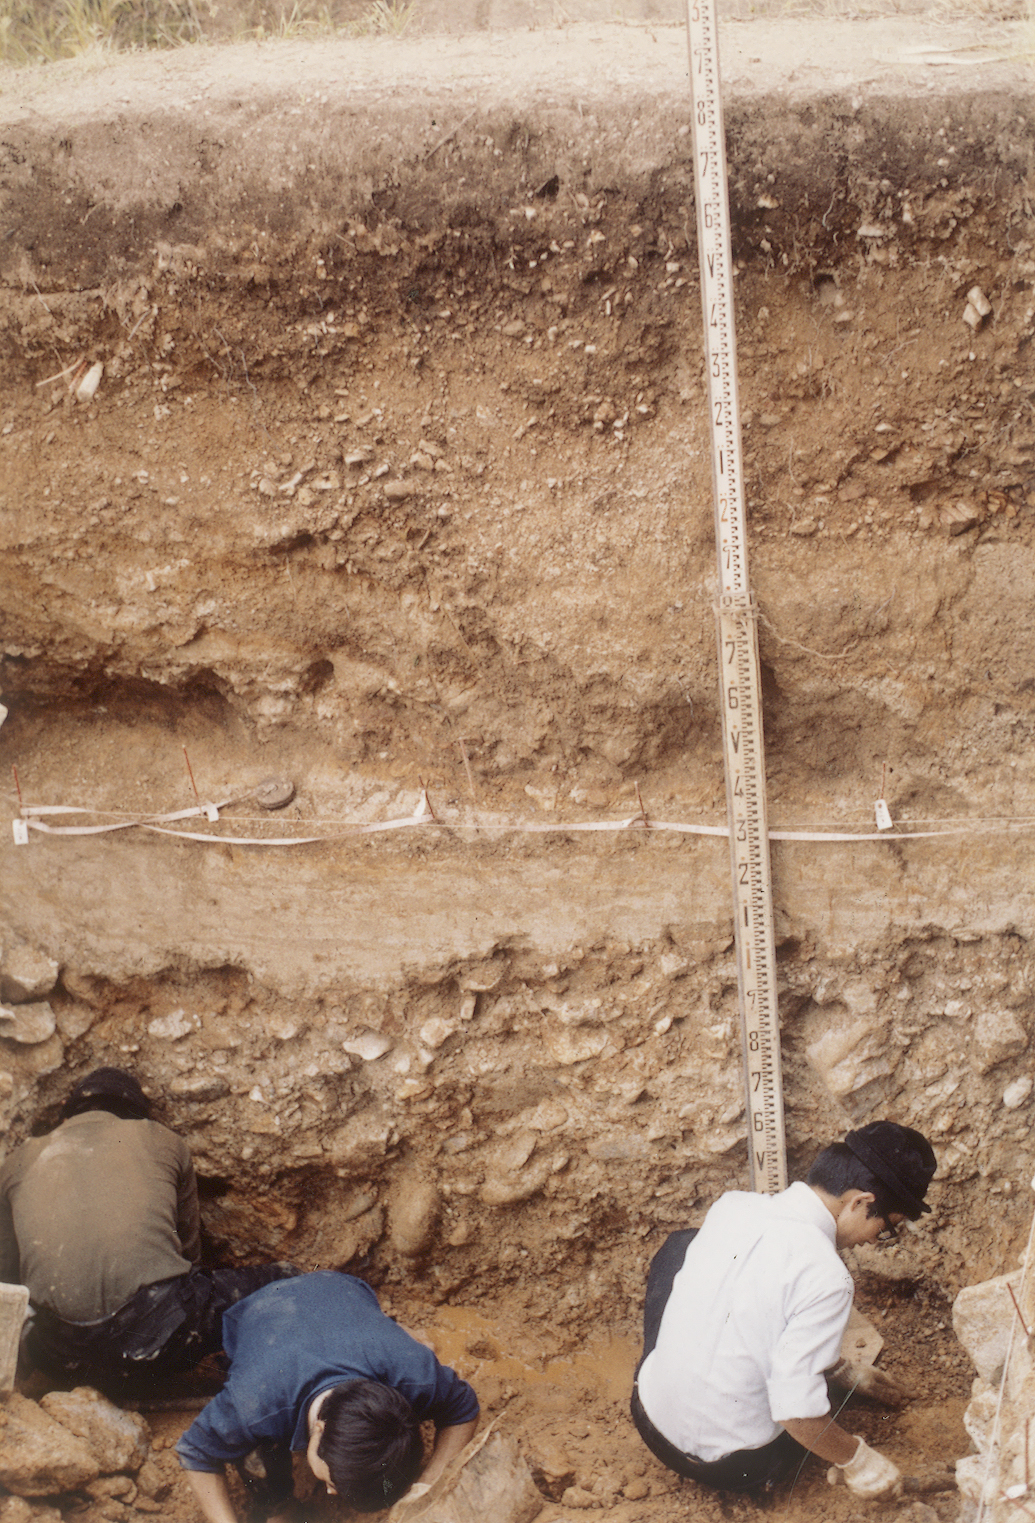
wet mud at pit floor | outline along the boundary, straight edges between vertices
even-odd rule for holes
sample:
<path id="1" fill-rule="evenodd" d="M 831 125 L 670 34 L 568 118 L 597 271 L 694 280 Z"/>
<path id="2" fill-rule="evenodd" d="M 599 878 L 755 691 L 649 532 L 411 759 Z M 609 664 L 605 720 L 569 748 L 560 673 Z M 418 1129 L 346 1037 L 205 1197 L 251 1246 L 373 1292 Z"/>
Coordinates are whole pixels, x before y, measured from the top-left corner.
<path id="1" fill-rule="evenodd" d="M 544 1499 L 539 1523 L 597 1516 L 606 1523 L 679 1523 L 686 1519 L 748 1523 L 750 1519 L 782 1517 L 791 1523 L 853 1523 L 862 1516 L 905 1517 L 912 1523 L 955 1523 L 960 1505 L 956 1490 L 910 1493 L 895 1503 L 867 1507 L 840 1487 L 829 1487 L 824 1464 L 809 1460 L 796 1480 L 760 1505 L 728 1494 L 710 1493 L 667 1472 L 641 1444 L 628 1415 L 628 1394 L 640 1345 L 634 1330 L 623 1325 L 589 1337 L 583 1350 L 559 1358 L 548 1327 L 533 1331 L 507 1314 L 506 1307 L 426 1307 L 418 1294 L 391 1302 L 393 1314 L 406 1326 L 435 1345 L 437 1354 L 473 1383 L 483 1404 L 483 1423 L 494 1420 L 520 1444 Z M 886 1342 L 878 1363 L 915 1392 L 914 1400 L 897 1412 L 852 1399 L 841 1422 L 892 1458 L 906 1476 L 925 1478 L 950 1468 L 971 1447 L 962 1420 L 974 1371 L 951 1329 L 951 1304 L 936 1291 L 866 1283 L 860 1286 L 855 1303 L 877 1326 Z M 197 1514 L 171 1448 L 192 1415 L 172 1412 L 150 1415 L 160 1465 L 171 1488 L 162 1499 L 162 1516 L 176 1523 L 192 1523 Z M 297 1523 L 352 1523 L 352 1516 L 318 1490 L 300 1458 L 296 1462 Z M 571 1488 L 582 1494 L 582 1506 L 570 1506 Z M 75 1514 L 80 1523 L 93 1523 L 94 1515 Z"/>

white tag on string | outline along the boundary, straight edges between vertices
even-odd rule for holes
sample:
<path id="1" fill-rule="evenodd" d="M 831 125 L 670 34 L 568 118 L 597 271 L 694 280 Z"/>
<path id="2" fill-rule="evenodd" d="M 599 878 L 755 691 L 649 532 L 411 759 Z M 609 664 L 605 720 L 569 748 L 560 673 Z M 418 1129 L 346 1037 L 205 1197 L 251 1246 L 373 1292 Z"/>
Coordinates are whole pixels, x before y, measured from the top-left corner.
<path id="1" fill-rule="evenodd" d="M 28 824 L 25 820 L 19 819 L 13 819 L 12 824 L 13 837 L 15 845 L 27 845 L 29 838 Z"/>
<path id="2" fill-rule="evenodd" d="M 875 801 L 874 807 L 876 824 L 879 830 L 887 830 L 893 828 L 893 823 L 886 801 L 882 798 Z"/>
<path id="3" fill-rule="evenodd" d="M 203 807 L 206 817 L 209 822 L 218 822 L 219 818 L 219 813 L 218 806 L 211 803 Z"/>

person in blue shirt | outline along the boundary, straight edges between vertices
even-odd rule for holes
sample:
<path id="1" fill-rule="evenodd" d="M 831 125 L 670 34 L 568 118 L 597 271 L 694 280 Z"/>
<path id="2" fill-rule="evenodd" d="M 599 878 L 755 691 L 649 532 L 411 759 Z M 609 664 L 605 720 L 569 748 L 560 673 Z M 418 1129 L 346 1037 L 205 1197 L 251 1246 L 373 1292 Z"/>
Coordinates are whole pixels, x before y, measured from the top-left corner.
<path id="1" fill-rule="evenodd" d="M 258 1450 L 266 1478 L 265 1501 L 271 1519 L 280 1517 L 292 1491 L 290 1452 L 305 1452 L 313 1475 L 355 1511 L 372 1512 L 393 1506 L 417 1481 L 429 1487 L 474 1435 L 480 1408 L 473 1389 L 381 1310 L 374 1292 L 365 1282 L 341 1273 L 322 1271 L 271 1284 L 232 1307 L 223 1317 L 223 1342 L 230 1369 L 224 1389 L 203 1409 L 176 1447 L 207 1523 L 237 1523 L 223 1467 L 234 1462 L 247 1480 L 245 1462 Z M 420 1424 L 432 1421 L 436 1430 L 433 1451 L 425 1464 Z"/>

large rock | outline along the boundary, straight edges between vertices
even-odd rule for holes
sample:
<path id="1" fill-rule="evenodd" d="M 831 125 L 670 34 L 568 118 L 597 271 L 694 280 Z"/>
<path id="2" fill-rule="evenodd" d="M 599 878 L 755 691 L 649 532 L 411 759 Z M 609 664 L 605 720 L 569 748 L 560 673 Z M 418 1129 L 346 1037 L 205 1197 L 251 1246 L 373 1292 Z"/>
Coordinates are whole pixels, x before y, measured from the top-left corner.
<path id="1" fill-rule="evenodd" d="M 967 1351 L 981 1378 L 994 1387 L 1000 1383 L 1009 1344 L 1011 1328 L 1016 1320 L 1010 1289 L 1019 1294 L 1022 1275 L 1020 1270 L 960 1290 L 953 1306 L 953 1326 L 957 1337 Z"/>
<path id="2" fill-rule="evenodd" d="M 806 1057 L 832 1095 L 841 1098 L 854 1093 L 876 1079 L 886 1078 L 894 1072 L 901 1055 L 901 1048 L 888 1037 L 888 1020 L 871 1014 L 862 1014 L 853 1019 L 839 1018 L 806 1048 Z"/>
<path id="3" fill-rule="evenodd" d="M 979 1012 L 974 1027 L 971 1061 L 978 1074 L 984 1074 L 1003 1062 L 1024 1052 L 1028 1045 L 1027 1034 L 1017 1018 L 1010 1010 L 990 1009 Z"/>
<path id="4" fill-rule="evenodd" d="M 78 1387 L 70 1392 L 54 1391 L 40 1398 L 40 1406 L 47 1414 L 85 1442 L 93 1453 L 102 1474 L 139 1470 L 148 1456 L 150 1444 L 150 1431 L 144 1419 L 135 1413 L 123 1411 L 94 1389 L 87 1387 Z"/>
<path id="5" fill-rule="evenodd" d="M 56 1019 L 51 1006 L 46 1000 L 7 1007 L 0 1005 L 0 1037 L 22 1044 L 33 1045 L 44 1043 L 56 1032 Z"/>
<path id="6" fill-rule="evenodd" d="M 57 981 L 60 966 L 56 961 L 27 943 L 16 942 L 4 948 L 0 965 L 0 998 L 12 1004 L 40 999 L 52 992 Z"/>
<path id="7" fill-rule="evenodd" d="M 416 1257 L 427 1249 L 432 1239 L 440 1208 L 440 1196 L 435 1182 L 416 1168 L 406 1168 L 399 1174 L 393 1185 L 389 1199 L 389 1230 L 392 1248 L 406 1257 Z"/>
<path id="8" fill-rule="evenodd" d="M 454 1462 L 426 1495 L 408 1503 L 405 1497 L 389 1514 L 388 1523 L 451 1523 L 531 1523 L 543 1509 L 544 1499 L 534 1483 L 530 1468 L 512 1441 L 490 1428 L 480 1441 L 468 1447 L 458 1462 Z"/>
<path id="9" fill-rule="evenodd" d="M 0 1407 L 0 1485 L 19 1496 L 46 1496 L 76 1489 L 97 1478 L 102 1468 L 84 1440 L 43 1411 L 36 1403 L 16 1393 L 11 1393 Z"/>

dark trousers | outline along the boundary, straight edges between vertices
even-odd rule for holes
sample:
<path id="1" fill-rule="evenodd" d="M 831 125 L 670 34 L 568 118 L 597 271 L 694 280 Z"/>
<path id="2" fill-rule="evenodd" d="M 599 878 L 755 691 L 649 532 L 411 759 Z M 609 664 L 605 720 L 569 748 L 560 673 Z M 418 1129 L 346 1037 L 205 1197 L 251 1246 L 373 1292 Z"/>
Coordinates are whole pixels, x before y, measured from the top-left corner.
<path id="1" fill-rule="evenodd" d="M 193 1269 L 186 1274 L 142 1287 L 124 1306 L 107 1318 L 87 1324 L 67 1322 L 47 1308 L 36 1308 L 23 1339 L 23 1349 L 30 1363 L 49 1375 L 95 1386 L 110 1395 L 142 1395 L 163 1381 L 190 1374 L 205 1357 L 222 1349 L 222 1315 L 231 1305 L 274 1280 L 293 1277 L 299 1272 L 287 1263 L 276 1263 L 239 1269 Z"/>
<path id="2" fill-rule="evenodd" d="M 644 1443 L 665 1466 L 676 1473 L 715 1489 L 749 1492 L 770 1487 L 788 1478 L 797 1469 L 808 1452 L 784 1431 L 762 1448 L 736 1451 L 716 1461 L 705 1462 L 681 1451 L 660 1433 L 642 1407 L 635 1382 L 630 1407 L 633 1421 Z M 670 1295 L 674 1278 L 682 1267 L 688 1247 L 696 1235 L 696 1228 L 670 1234 L 651 1262 L 644 1308 L 644 1348 L 640 1365 L 656 1344 L 664 1310 Z"/>

